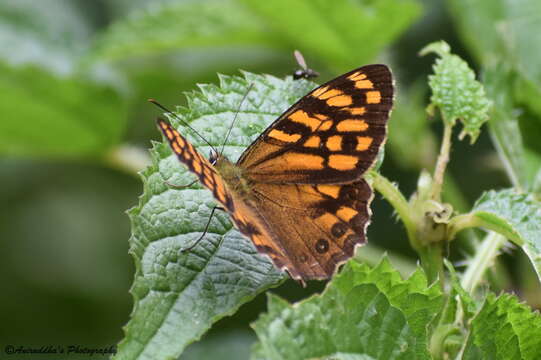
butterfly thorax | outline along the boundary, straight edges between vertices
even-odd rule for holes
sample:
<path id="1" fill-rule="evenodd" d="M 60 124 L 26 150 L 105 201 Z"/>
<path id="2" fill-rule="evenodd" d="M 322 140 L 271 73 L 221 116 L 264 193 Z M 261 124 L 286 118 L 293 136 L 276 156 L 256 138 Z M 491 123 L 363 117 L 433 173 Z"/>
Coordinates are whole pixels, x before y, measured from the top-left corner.
<path id="1" fill-rule="evenodd" d="M 251 188 L 249 183 L 246 177 L 244 176 L 242 168 L 232 162 L 224 156 L 219 156 L 216 161 L 215 167 L 218 173 L 221 175 L 229 190 L 240 195 L 242 197 L 247 197 L 251 192 Z"/>

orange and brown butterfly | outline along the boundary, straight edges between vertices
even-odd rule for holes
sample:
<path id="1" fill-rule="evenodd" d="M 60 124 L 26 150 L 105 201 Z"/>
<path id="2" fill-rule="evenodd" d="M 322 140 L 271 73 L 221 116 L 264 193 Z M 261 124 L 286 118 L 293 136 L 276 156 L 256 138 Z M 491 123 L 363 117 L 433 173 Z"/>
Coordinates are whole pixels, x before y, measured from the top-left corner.
<path id="1" fill-rule="evenodd" d="M 246 150 L 235 164 L 220 154 L 214 154 L 212 162 L 204 157 L 166 121 L 158 119 L 158 124 L 180 162 L 184 163 L 213 194 L 216 199 L 228 213 L 241 233 L 250 238 L 259 252 L 268 255 L 277 267 L 288 272 L 292 278 L 304 284 L 306 280 L 330 278 L 339 266 L 353 255 L 356 247 L 366 242 L 365 232 L 371 216 L 370 205 L 373 195 L 371 188 L 362 176 L 374 163 L 379 150 L 386 139 L 387 122 L 393 103 L 393 79 L 388 66 L 375 64 L 364 66 L 342 75 L 318 87 L 300 99 L 273 122 Z"/>

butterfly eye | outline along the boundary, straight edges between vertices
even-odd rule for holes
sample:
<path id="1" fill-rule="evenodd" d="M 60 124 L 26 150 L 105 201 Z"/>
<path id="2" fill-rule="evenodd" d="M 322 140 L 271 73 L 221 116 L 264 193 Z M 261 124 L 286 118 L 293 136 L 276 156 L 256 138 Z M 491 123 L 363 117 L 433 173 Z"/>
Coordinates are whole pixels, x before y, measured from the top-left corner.
<path id="1" fill-rule="evenodd" d="M 217 161 L 218 157 L 218 154 L 212 150 L 210 150 L 209 155 L 209 162 L 213 165 L 215 165 Z"/>

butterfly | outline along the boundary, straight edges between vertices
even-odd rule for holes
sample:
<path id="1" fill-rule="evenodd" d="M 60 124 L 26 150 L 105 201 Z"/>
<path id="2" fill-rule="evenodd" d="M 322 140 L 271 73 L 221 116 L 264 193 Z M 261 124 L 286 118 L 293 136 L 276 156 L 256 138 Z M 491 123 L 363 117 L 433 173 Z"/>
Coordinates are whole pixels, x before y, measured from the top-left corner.
<path id="1" fill-rule="evenodd" d="M 211 191 L 241 233 L 250 238 L 259 252 L 268 255 L 276 267 L 287 272 L 290 276 L 304 285 L 306 280 L 330 278 L 339 266 L 353 255 L 356 247 L 366 242 L 366 229 L 371 217 L 370 203 L 374 193 L 362 175 L 374 164 L 379 150 L 386 140 L 387 121 L 393 104 L 393 78 L 388 66 L 376 64 L 361 67 L 340 76 L 316 88 L 300 99 L 273 122 L 244 152 L 235 164 L 219 153 L 211 154 L 210 161 L 201 155 L 182 135 L 165 120 L 158 119 L 158 126 L 165 136 L 178 160 L 197 176 L 200 182 Z"/>

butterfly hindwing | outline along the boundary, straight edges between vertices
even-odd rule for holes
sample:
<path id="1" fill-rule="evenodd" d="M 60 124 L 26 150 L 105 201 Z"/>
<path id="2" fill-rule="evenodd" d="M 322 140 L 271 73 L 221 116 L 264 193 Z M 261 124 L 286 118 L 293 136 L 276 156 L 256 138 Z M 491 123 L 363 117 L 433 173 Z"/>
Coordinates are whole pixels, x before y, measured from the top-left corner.
<path id="1" fill-rule="evenodd" d="M 339 183 L 355 181 L 373 164 L 380 148 L 386 137 L 386 123 L 393 101 L 393 87 L 391 71 L 384 65 L 369 65 L 349 72 L 317 88 L 301 99 L 280 116 L 252 145 L 243 155 L 238 162 L 239 166 L 245 169 L 246 177 L 255 182 L 276 183 Z"/>
<path id="2" fill-rule="evenodd" d="M 300 274 L 299 280 L 330 278 L 338 266 L 353 255 L 355 247 L 366 242 L 365 230 L 370 218 L 370 203 L 372 199 L 372 190 L 365 180 L 362 179 L 354 183 L 338 185 L 320 185 L 298 184 L 281 185 L 260 183 L 254 186 L 255 203 L 261 217 L 266 220 L 274 238 L 287 255 L 286 267 L 292 276 Z M 259 247 L 260 252 L 266 252 L 264 247 Z M 269 257 L 274 260 L 272 252 Z"/>

